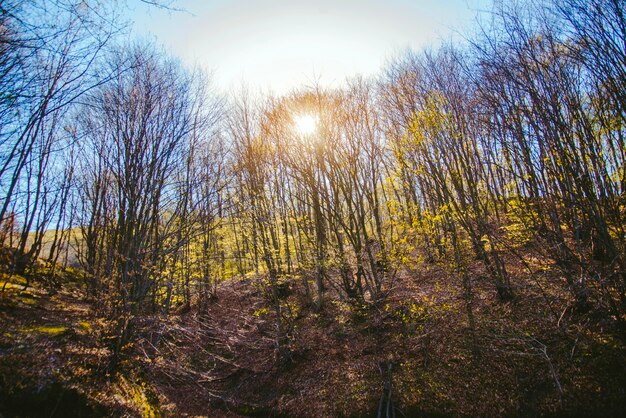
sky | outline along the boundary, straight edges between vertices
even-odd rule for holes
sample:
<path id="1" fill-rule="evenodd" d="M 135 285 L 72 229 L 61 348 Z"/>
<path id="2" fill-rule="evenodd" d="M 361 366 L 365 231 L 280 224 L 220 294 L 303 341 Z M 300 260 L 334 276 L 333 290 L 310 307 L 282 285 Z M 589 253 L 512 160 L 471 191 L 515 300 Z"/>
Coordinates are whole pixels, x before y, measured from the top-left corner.
<path id="1" fill-rule="evenodd" d="M 135 2 L 127 18 L 133 22 L 132 35 L 147 39 L 155 40 L 188 65 L 199 65 L 212 73 L 215 86 L 223 91 L 246 87 L 282 95 L 295 88 L 317 84 L 323 87 L 339 86 L 349 77 L 359 74 L 367 77 L 378 73 L 388 60 L 408 48 L 416 50 L 437 45 L 443 40 L 462 40 L 461 35 L 473 22 L 477 11 L 486 9 L 487 0 L 177 0 L 174 6 L 185 11 L 162 10 Z"/>

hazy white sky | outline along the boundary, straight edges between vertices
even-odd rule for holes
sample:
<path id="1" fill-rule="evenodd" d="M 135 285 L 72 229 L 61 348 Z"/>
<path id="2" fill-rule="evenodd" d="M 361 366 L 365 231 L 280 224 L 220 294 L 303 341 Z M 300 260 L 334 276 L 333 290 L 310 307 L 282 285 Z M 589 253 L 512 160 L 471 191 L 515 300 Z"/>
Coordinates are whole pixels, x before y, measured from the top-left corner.
<path id="1" fill-rule="evenodd" d="M 137 4 L 128 18 L 135 21 L 133 33 L 150 39 L 154 38 L 171 52 L 190 64 L 197 64 L 214 71 L 214 80 L 219 88 L 226 90 L 238 87 L 244 82 L 250 87 L 282 93 L 303 84 L 312 84 L 316 79 L 324 86 L 341 84 L 347 77 L 357 74 L 370 75 L 376 73 L 388 58 L 408 47 L 416 49 L 436 44 L 442 39 L 458 38 L 458 32 L 472 24 L 476 10 L 484 9 L 489 0 L 178 0 L 177 5 L 189 12 L 168 12 Z"/>

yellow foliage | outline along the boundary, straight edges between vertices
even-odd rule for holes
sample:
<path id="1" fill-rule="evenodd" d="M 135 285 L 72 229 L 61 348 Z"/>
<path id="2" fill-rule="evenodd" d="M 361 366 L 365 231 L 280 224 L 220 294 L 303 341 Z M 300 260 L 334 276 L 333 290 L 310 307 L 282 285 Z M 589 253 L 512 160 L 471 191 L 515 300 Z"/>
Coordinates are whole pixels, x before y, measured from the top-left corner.
<path id="1" fill-rule="evenodd" d="M 263 307 L 254 311 L 253 314 L 254 317 L 261 318 L 267 316 L 269 313 L 268 309 L 264 307 Z"/>

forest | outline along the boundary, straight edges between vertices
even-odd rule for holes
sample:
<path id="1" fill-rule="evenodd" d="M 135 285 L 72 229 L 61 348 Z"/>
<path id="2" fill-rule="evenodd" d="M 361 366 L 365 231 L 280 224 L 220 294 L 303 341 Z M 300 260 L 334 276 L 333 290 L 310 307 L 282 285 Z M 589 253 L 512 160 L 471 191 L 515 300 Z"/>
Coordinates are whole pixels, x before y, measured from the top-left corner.
<path id="1" fill-rule="evenodd" d="M 131 416 L 310 416 L 314 417 L 507 416 L 621 416 L 626 408 L 626 12 L 622 0 L 498 0 L 462 41 L 395 55 L 376 77 L 352 77 L 334 90 L 313 83 L 282 95 L 261 94 L 245 87 L 224 95 L 214 88 L 210 74 L 187 66 L 153 41 L 124 42 L 125 23 L 119 12 L 133 0 L 0 0 L 0 417 Z M 174 2 L 143 1 L 177 12 Z"/>

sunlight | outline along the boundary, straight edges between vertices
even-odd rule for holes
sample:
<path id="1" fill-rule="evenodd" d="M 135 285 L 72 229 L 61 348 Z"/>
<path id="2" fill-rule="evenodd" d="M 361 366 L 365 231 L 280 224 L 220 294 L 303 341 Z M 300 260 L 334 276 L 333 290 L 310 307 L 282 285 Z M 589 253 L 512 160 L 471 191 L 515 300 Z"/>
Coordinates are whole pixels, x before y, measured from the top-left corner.
<path id="1" fill-rule="evenodd" d="M 317 127 L 318 118 L 310 114 L 302 114 L 304 115 L 299 115 L 294 118 L 294 122 L 297 133 L 304 136 L 313 134 L 316 131 Z"/>

